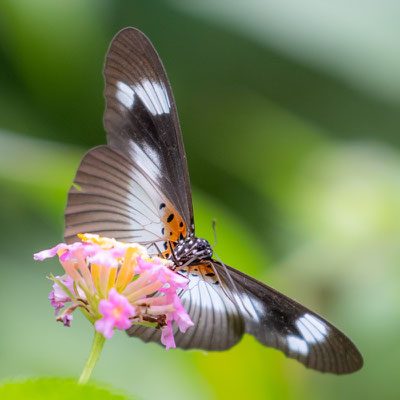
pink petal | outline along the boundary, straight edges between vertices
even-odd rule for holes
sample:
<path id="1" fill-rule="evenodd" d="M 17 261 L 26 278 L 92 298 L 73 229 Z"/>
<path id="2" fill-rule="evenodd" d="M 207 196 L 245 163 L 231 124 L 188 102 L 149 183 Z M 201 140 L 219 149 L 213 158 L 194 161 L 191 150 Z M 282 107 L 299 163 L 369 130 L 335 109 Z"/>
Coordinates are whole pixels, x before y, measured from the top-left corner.
<path id="1" fill-rule="evenodd" d="M 138 264 L 135 271 L 137 274 L 141 274 L 145 272 L 154 273 L 154 263 L 147 261 L 142 259 L 142 257 L 138 257 L 137 262 Z"/>
<path id="2" fill-rule="evenodd" d="M 114 329 L 113 321 L 109 319 L 108 320 L 103 318 L 101 319 L 96 321 L 95 324 L 95 328 L 98 332 L 102 333 L 105 338 L 107 339 L 111 339 L 114 333 Z"/>
<path id="3" fill-rule="evenodd" d="M 99 320 L 95 322 L 95 329 L 104 335 L 106 339 L 112 338 L 114 326 L 115 328 L 122 330 L 128 329 L 131 325 L 129 317 L 133 317 L 136 313 L 135 307 L 130 304 L 126 297 L 118 293 L 115 288 L 110 288 L 108 299 L 102 299 L 99 303 L 99 311 L 103 317 Z"/>
<path id="4" fill-rule="evenodd" d="M 90 243 L 75 242 L 70 245 L 68 245 L 68 251 L 61 255 L 60 258 L 61 261 L 68 261 L 76 259 L 78 253 L 82 253 L 82 256 L 85 258 L 93 255 L 100 250 L 102 250 L 100 246 L 96 244 Z"/>
<path id="5" fill-rule="evenodd" d="M 184 333 L 190 327 L 194 325 L 194 324 L 189 315 L 186 311 L 181 302 L 180 298 L 176 295 L 174 300 L 174 304 L 175 312 L 172 313 L 172 317 L 181 332 Z"/>
<path id="6" fill-rule="evenodd" d="M 70 324 L 73 319 L 73 316 L 70 314 L 66 314 L 62 315 L 62 321 L 64 326 L 69 327 L 70 327 Z"/>
<path id="7" fill-rule="evenodd" d="M 117 291 L 113 286 L 109 291 L 108 297 L 108 301 L 112 303 L 113 305 L 126 304 L 127 301 L 125 297 L 117 292 Z M 125 304 L 124 302 L 125 300 Z"/>
<path id="8" fill-rule="evenodd" d="M 98 264 L 104 266 L 110 267 L 114 267 L 118 266 L 118 261 L 114 258 L 112 253 L 108 250 L 101 250 L 94 254 L 89 257 L 88 258 L 88 262 L 91 263 Z"/>
<path id="9" fill-rule="evenodd" d="M 65 305 L 64 301 L 57 299 L 56 299 L 54 290 L 49 294 L 48 298 L 51 302 L 51 307 L 52 305 L 55 309 L 55 315 L 58 315 L 59 312 Z M 65 298 L 69 300 L 64 300 L 66 301 L 70 300 L 68 299 L 70 298 Z"/>
<path id="10" fill-rule="evenodd" d="M 176 347 L 175 343 L 171 321 L 168 321 L 166 326 L 162 329 L 161 334 L 161 343 L 165 345 L 167 350 L 171 349 L 169 348 L 174 348 Z"/>
<path id="11" fill-rule="evenodd" d="M 74 284 L 74 281 L 68 274 L 65 279 L 62 279 L 60 278 L 62 277 L 55 277 L 60 279 L 61 279 L 61 281 L 61 283 L 65 285 L 68 290 L 74 295 L 76 295 L 76 292 Z M 79 286 L 76 286 L 77 290 L 77 296 L 81 298 L 86 299 L 85 293 L 83 291 Z"/>
<path id="12" fill-rule="evenodd" d="M 44 250 L 34 254 L 34 260 L 37 260 L 42 261 L 45 259 L 54 257 L 60 249 L 64 249 L 68 248 L 68 245 L 64 243 L 61 243 L 56 246 L 50 249 Z"/>
<path id="13" fill-rule="evenodd" d="M 108 317 L 110 314 L 111 316 L 112 310 L 113 310 L 115 306 L 110 301 L 103 299 L 99 301 L 99 311 L 103 316 L 104 317 Z"/>
<path id="14" fill-rule="evenodd" d="M 53 291 L 49 293 L 48 299 L 51 300 L 51 304 L 55 309 L 55 314 L 56 316 L 63 307 L 64 307 L 66 302 L 70 302 L 71 300 L 69 296 L 65 293 L 61 286 L 59 286 L 57 282 L 54 282 L 53 287 Z M 73 283 L 72 279 L 68 276 L 67 278 L 63 280 L 61 276 L 54 277 L 60 280 L 62 284 L 66 285 L 67 287 Z"/>
<path id="15" fill-rule="evenodd" d="M 113 257 L 116 258 L 120 258 L 125 256 L 128 247 L 129 247 L 128 243 L 127 245 L 120 246 L 115 248 L 113 248 L 109 250 Z"/>
<path id="16" fill-rule="evenodd" d="M 131 327 L 132 323 L 131 322 L 128 318 L 124 316 L 119 319 L 115 321 L 115 327 L 120 330 L 125 330 Z M 134 316 L 134 312 L 133 315 L 131 316 Z"/>

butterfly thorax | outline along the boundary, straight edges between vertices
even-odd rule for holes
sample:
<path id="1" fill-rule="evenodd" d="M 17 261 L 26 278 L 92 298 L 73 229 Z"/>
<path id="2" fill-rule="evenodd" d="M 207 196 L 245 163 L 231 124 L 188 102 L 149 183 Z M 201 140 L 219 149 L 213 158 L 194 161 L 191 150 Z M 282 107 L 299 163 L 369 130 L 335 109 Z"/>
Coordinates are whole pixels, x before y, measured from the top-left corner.
<path id="1" fill-rule="evenodd" d="M 203 260 L 207 260 L 211 258 L 213 254 L 213 250 L 207 240 L 200 238 L 193 236 L 195 235 L 190 235 L 185 238 L 179 240 L 174 248 L 174 255 L 175 261 L 179 263 L 179 265 L 189 264 Z"/>

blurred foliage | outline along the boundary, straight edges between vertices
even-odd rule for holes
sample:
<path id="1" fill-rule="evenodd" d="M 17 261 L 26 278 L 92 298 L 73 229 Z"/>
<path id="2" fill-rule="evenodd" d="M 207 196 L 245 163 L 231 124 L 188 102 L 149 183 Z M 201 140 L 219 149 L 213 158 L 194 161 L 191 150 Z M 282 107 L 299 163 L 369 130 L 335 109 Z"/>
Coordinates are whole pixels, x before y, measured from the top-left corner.
<path id="1" fill-rule="evenodd" d="M 2 286 L 0 293 L 3 315 L 0 349 L 0 377 L 78 376 L 88 354 L 91 340 L 90 326 L 78 317 L 69 330 L 55 324 L 46 296 L 51 287 L 44 277 L 58 268 L 55 263 L 33 264 L 32 253 L 62 240 L 64 199 L 81 156 L 89 147 L 106 142 L 102 126 L 103 98 L 102 62 L 112 36 L 124 26 L 136 26 L 152 39 L 167 69 L 179 111 L 194 192 L 194 203 L 198 235 L 213 241 L 211 221 L 217 219 L 218 246 L 216 252 L 224 261 L 274 286 L 326 316 L 345 331 L 359 347 L 365 358 L 365 367 L 355 375 L 336 377 L 309 371 L 275 351 L 261 346 L 252 337 L 245 337 L 240 345 L 225 353 L 170 351 L 120 335 L 107 344 L 93 377 L 143 398 L 202 399 L 206 398 L 331 399 L 400 398 L 400 389 L 396 382 L 400 349 L 397 342 L 400 332 L 399 308 L 400 158 L 399 148 L 400 94 L 397 83 L 381 86 L 382 76 L 367 74 L 360 57 L 367 49 L 372 57 L 397 52 L 397 36 L 388 36 L 386 42 L 372 40 L 366 23 L 359 17 L 364 9 L 373 28 L 397 33 L 388 0 L 372 5 L 349 8 L 344 2 L 315 7 L 312 0 L 304 1 L 310 7 L 299 13 L 290 0 L 279 2 L 261 1 L 221 3 L 187 1 L 69 0 L 3 0 L 0 4 L 0 163 Z M 341 23 L 336 29 L 316 23 L 328 15 Z M 351 75 L 335 73 L 338 65 L 350 67 Z M 259 22 L 274 17 L 278 22 L 265 28 Z"/>
<path id="2" fill-rule="evenodd" d="M 77 400 L 81 399 L 88 400 L 92 399 L 101 400 L 125 400 L 129 398 L 120 394 L 112 394 L 109 390 L 89 385 L 80 386 L 73 379 L 45 378 L 30 380 L 23 382 L 3 382 L 0 386 L 0 395 L 3 400 L 67 400 L 73 398 Z M 134 398 L 129 396 L 130 399 Z"/>

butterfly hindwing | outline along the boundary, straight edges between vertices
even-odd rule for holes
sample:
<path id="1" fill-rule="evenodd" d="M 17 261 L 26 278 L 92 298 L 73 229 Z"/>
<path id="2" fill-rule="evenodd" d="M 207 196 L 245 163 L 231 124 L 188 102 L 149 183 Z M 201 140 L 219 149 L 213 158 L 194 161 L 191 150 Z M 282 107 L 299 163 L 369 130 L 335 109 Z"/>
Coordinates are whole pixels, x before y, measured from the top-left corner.
<path id="1" fill-rule="evenodd" d="M 156 182 L 164 194 L 179 212 L 189 230 L 193 231 L 194 227 L 192 202 L 189 177 L 186 159 L 177 112 L 171 88 L 165 70 L 157 53 L 150 41 L 143 33 L 134 28 L 125 28 L 114 37 L 107 54 L 104 69 L 106 106 L 104 117 L 104 124 L 107 135 L 108 144 L 126 155 L 129 159 L 133 160 L 144 169 L 151 179 Z"/>
<path id="2" fill-rule="evenodd" d="M 225 350 L 231 347 L 239 342 L 244 332 L 244 320 L 237 305 L 228 298 L 224 292 L 210 264 L 196 265 L 198 266 L 182 267 L 178 268 L 177 272 L 189 278 L 188 289 L 180 293 L 181 300 L 182 304 L 195 324 L 184 333 L 180 332 L 176 326 L 174 326 L 174 336 L 177 347 L 184 349 L 201 349 L 210 351 Z M 133 326 L 128 330 L 128 334 L 132 336 L 137 336 L 146 341 L 152 341 L 160 343 L 160 339 L 161 333 L 151 328 L 140 326 Z"/>
<path id="3" fill-rule="evenodd" d="M 300 304 L 272 288 L 243 273 L 228 266 L 222 265 L 218 262 L 213 262 L 214 267 L 229 291 L 235 299 L 245 322 L 245 332 L 252 335 L 260 342 L 265 345 L 283 351 L 288 357 L 297 359 L 307 367 L 321 371 L 341 374 L 353 372 L 361 368 L 363 361 L 361 355 L 349 338 L 327 321 Z"/>
<path id="4" fill-rule="evenodd" d="M 210 264 L 178 268 L 178 272 L 189 278 L 190 282 L 187 290 L 181 293 L 182 303 L 195 323 L 184 335 L 174 328 L 177 347 L 185 349 L 223 350 L 235 345 L 245 332 L 250 334 L 263 344 L 277 349 L 285 353 L 288 357 L 296 359 L 308 367 L 319 371 L 340 374 L 349 373 L 360 369 L 363 362 L 359 351 L 347 337 L 330 323 L 310 310 L 272 288 L 229 266 L 224 266 L 216 261 L 212 261 L 213 268 Z M 130 335 L 138 336 L 147 341 L 159 341 L 160 334 L 148 328 L 134 327 L 129 330 Z"/>

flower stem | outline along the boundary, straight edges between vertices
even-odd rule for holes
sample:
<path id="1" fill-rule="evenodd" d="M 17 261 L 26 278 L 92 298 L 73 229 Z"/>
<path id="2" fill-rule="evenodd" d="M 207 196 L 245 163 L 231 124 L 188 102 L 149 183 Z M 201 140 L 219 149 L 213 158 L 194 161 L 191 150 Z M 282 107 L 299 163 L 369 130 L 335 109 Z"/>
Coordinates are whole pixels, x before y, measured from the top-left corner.
<path id="1" fill-rule="evenodd" d="M 95 331 L 95 333 L 90 354 L 88 359 L 79 379 L 78 384 L 86 384 L 88 381 L 97 362 L 103 347 L 105 340 L 104 336 L 100 332 Z"/>

